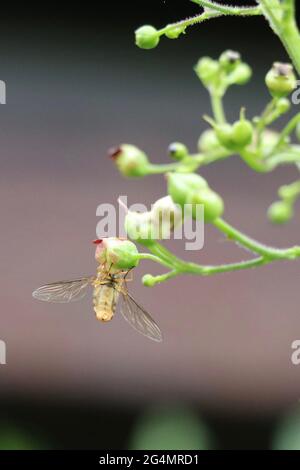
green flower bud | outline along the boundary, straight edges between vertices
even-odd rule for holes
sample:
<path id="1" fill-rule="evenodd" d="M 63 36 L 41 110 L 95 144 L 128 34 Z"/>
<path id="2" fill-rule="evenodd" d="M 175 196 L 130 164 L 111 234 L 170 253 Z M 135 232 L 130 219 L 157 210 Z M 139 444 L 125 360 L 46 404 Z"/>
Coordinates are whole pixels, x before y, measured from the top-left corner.
<path id="1" fill-rule="evenodd" d="M 280 114 L 284 114 L 288 112 L 290 110 L 291 106 L 291 104 L 288 98 L 283 97 L 278 100 L 276 104 L 276 108 Z"/>
<path id="2" fill-rule="evenodd" d="M 197 213 L 196 206 L 202 204 L 204 207 L 204 219 L 205 223 L 211 223 L 217 218 L 221 217 L 224 211 L 224 204 L 222 198 L 215 192 L 208 187 L 207 188 L 203 188 L 190 193 L 187 199 L 187 204 L 192 204 L 192 216 L 195 220 L 197 217 Z"/>
<path id="3" fill-rule="evenodd" d="M 236 68 L 228 75 L 227 80 L 228 84 L 237 85 L 245 85 L 251 78 L 252 74 L 252 70 L 248 64 L 244 63 L 241 63 L 236 66 Z"/>
<path id="4" fill-rule="evenodd" d="M 240 63 L 241 59 L 241 57 L 239 53 L 235 51 L 229 50 L 227 50 L 220 55 L 219 61 L 222 67 L 226 72 L 230 72 L 235 69 L 238 64 Z"/>
<path id="5" fill-rule="evenodd" d="M 96 260 L 101 264 L 105 265 L 106 269 L 117 271 L 120 270 L 125 271 L 133 268 L 137 266 L 139 262 L 139 254 L 137 249 L 135 245 L 131 241 L 123 239 L 110 237 L 102 240 L 96 240 L 95 242 L 97 246 L 95 256 Z"/>
<path id="6" fill-rule="evenodd" d="M 194 69 L 197 75 L 204 85 L 207 87 L 217 80 L 220 70 L 220 66 L 218 62 L 208 57 L 204 57 L 199 60 Z"/>
<path id="7" fill-rule="evenodd" d="M 218 140 L 220 144 L 227 148 L 231 149 L 234 145 L 232 137 L 232 127 L 231 125 L 226 123 L 227 124 L 215 125 L 215 132 Z"/>
<path id="8" fill-rule="evenodd" d="M 136 241 L 140 243 L 147 243 L 147 241 L 154 240 L 155 236 L 151 212 L 143 212 L 141 213 L 137 212 L 129 211 L 125 218 L 125 229 L 127 234 L 131 239 Z"/>
<path id="9" fill-rule="evenodd" d="M 208 185 L 205 179 L 198 175 L 194 173 L 167 173 L 168 193 L 174 202 L 182 207 L 186 204 L 189 193 L 198 189 L 207 187 Z"/>
<path id="10" fill-rule="evenodd" d="M 168 25 L 167 28 L 171 28 L 166 31 L 165 36 L 170 39 L 177 39 L 181 34 L 185 32 L 186 27 L 184 26 L 179 26 L 181 25 L 176 26 Z"/>
<path id="11" fill-rule="evenodd" d="M 272 204 L 269 208 L 268 213 L 268 217 L 270 221 L 276 224 L 284 224 L 290 221 L 293 216 L 293 209 L 291 205 L 283 201 L 277 201 Z"/>
<path id="12" fill-rule="evenodd" d="M 177 142 L 173 142 L 175 143 L 171 143 L 168 148 L 168 152 L 171 158 L 172 158 L 179 161 L 183 159 L 187 156 L 188 156 L 189 152 L 187 148 L 184 144 Z"/>
<path id="13" fill-rule="evenodd" d="M 212 129 L 207 129 L 201 134 L 199 138 L 197 147 L 198 147 L 199 152 L 207 153 L 212 152 L 218 149 L 220 149 L 220 143 L 218 139 L 214 130 Z"/>
<path id="14" fill-rule="evenodd" d="M 156 201 L 152 206 L 151 213 L 151 219 L 156 230 L 156 234 L 159 239 L 169 239 L 171 235 L 175 228 L 182 224 L 183 218 L 182 210 L 180 206 L 174 203 L 173 199 L 169 196 L 166 196 Z"/>
<path id="15" fill-rule="evenodd" d="M 247 146 L 251 143 L 253 136 L 253 128 L 252 124 L 249 120 L 245 119 L 242 114 L 240 120 L 235 122 L 233 125 L 227 124 L 220 124 L 222 125 L 213 124 L 215 129 L 216 135 L 220 143 L 226 148 L 233 151 L 237 151 Z"/>
<path id="16" fill-rule="evenodd" d="M 286 64 L 277 62 L 273 64 L 272 69 L 267 73 L 265 81 L 268 88 L 272 96 L 277 97 L 285 97 L 289 95 L 297 86 L 297 82 L 296 77 L 293 71 L 293 68 L 291 64 Z"/>
<path id="17" fill-rule="evenodd" d="M 128 144 L 123 144 L 119 147 L 114 149 L 109 150 L 109 155 L 115 162 L 117 167 L 122 174 L 127 177 L 131 178 L 135 178 L 142 177 L 148 174 L 148 167 L 149 163 L 147 155 L 142 151 L 136 147 L 132 145 Z"/>
<path id="18" fill-rule="evenodd" d="M 240 120 L 235 122 L 232 127 L 233 137 L 234 143 L 239 147 L 245 147 L 251 143 L 253 135 L 253 128 L 252 123 L 248 120 L 241 118 Z"/>
<path id="19" fill-rule="evenodd" d="M 155 278 L 154 276 L 150 274 L 147 274 L 143 276 L 142 281 L 143 285 L 147 287 L 153 287 L 155 284 Z"/>
<path id="20" fill-rule="evenodd" d="M 160 39 L 159 33 L 155 27 L 148 25 L 146 25 L 139 28 L 135 31 L 135 35 L 136 45 L 141 48 L 144 49 L 152 49 L 156 47 L 159 43 Z"/>
<path id="21" fill-rule="evenodd" d="M 274 147 L 278 141 L 279 135 L 277 132 L 269 129 L 266 129 L 262 134 L 262 149 L 263 155 L 269 155 L 270 152 Z"/>
<path id="22" fill-rule="evenodd" d="M 137 212 L 129 211 L 126 216 L 125 221 L 125 229 L 127 234 L 130 238 L 143 244 L 151 243 L 153 240 L 170 239 L 172 233 L 177 226 L 181 224 L 183 220 L 181 208 L 175 204 L 170 196 L 166 196 L 153 203 L 151 211 L 141 213 Z"/>

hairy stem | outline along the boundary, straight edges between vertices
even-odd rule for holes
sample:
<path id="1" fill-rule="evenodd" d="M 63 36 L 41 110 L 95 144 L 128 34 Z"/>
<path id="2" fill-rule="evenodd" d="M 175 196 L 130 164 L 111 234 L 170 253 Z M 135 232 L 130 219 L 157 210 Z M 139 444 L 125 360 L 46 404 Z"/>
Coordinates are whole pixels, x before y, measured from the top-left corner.
<path id="1" fill-rule="evenodd" d="M 206 0 L 192 0 L 193 2 L 203 7 L 208 8 L 221 13 L 225 15 L 246 16 L 250 16 L 261 15 L 262 13 L 260 7 L 235 7 L 228 5 L 223 5 L 218 3 L 214 1 Z"/>
<path id="2" fill-rule="evenodd" d="M 299 75 L 300 73 L 300 36 L 295 17 L 295 8 L 293 8 L 293 2 L 289 1 L 289 15 L 284 15 L 284 5 L 277 0 L 257 0 L 261 7 L 263 13 L 275 33 L 280 39 L 293 63 Z"/>

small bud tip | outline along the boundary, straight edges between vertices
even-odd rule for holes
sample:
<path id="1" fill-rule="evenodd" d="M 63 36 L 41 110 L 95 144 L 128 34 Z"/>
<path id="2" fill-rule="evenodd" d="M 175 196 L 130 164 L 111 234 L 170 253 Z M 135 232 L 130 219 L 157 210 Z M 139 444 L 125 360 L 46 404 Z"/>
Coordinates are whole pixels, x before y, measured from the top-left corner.
<path id="1" fill-rule="evenodd" d="M 113 147 L 108 150 L 108 154 L 109 158 L 112 158 L 110 159 L 116 160 L 121 153 L 122 151 L 121 147 Z"/>
<path id="2" fill-rule="evenodd" d="M 101 239 L 96 239 L 92 241 L 92 243 L 98 245 L 102 243 L 104 241 Z"/>

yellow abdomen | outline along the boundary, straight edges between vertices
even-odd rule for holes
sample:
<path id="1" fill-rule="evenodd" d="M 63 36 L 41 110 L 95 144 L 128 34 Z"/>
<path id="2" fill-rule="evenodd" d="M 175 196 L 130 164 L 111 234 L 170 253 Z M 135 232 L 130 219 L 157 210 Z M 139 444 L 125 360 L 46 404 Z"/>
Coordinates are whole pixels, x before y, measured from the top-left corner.
<path id="1" fill-rule="evenodd" d="M 94 288 L 93 302 L 94 306 L 94 310 L 96 314 L 97 319 L 104 322 L 110 321 L 113 317 L 115 312 L 117 302 L 119 294 L 118 291 L 111 286 L 107 285 L 99 285 Z"/>

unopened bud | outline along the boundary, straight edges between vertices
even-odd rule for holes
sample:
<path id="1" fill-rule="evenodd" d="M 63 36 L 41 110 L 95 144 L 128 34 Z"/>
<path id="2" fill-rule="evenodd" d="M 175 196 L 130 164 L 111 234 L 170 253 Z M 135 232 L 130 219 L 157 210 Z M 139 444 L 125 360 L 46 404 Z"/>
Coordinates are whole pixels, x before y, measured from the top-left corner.
<path id="1" fill-rule="evenodd" d="M 183 144 L 179 142 L 174 142 L 170 144 L 168 148 L 168 152 L 171 158 L 172 158 L 179 161 L 183 159 L 187 156 L 189 152 L 186 146 Z"/>
<path id="2" fill-rule="evenodd" d="M 186 204 L 188 196 L 191 192 L 198 189 L 203 188 L 208 186 L 206 180 L 199 175 L 192 173 L 185 174 L 183 173 L 169 173 L 167 176 L 168 192 L 174 202 L 182 207 Z"/>
<path id="3" fill-rule="evenodd" d="M 158 44 L 160 39 L 159 33 L 156 28 L 150 25 L 146 25 L 139 28 L 135 31 L 135 35 L 136 45 L 141 48 L 144 49 L 151 49 L 155 48 Z"/>
<path id="4" fill-rule="evenodd" d="M 273 97 L 286 97 L 296 88 L 297 84 L 296 76 L 295 76 L 292 65 L 288 63 L 284 63 L 274 62 L 272 69 L 268 73 L 265 80 L 268 88 Z"/>
<path id="5" fill-rule="evenodd" d="M 176 39 L 182 34 L 185 32 L 186 27 L 184 26 L 177 25 L 177 26 L 168 25 L 167 28 L 168 28 L 166 32 L 165 31 L 165 36 L 170 39 Z"/>
<path id="6" fill-rule="evenodd" d="M 122 144 L 120 147 L 109 150 L 109 155 L 114 161 L 117 167 L 122 174 L 127 177 L 131 178 L 135 178 L 142 177 L 148 174 L 149 163 L 147 155 L 137 147 L 129 144 Z"/>
<path id="7" fill-rule="evenodd" d="M 224 203 L 222 198 L 214 191 L 207 187 L 198 190 L 191 193 L 188 198 L 187 203 L 192 205 L 192 218 L 197 219 L 199 213 L 197 210 L 197 205 L 204 205 L 204 221 L 207 223 L 211 223 L 217 218 L 221 217 L 224 211 Z"/>
<path id="8" fill-rule="evenodd" d="M 139 262 L 138 250 L 135 245 L 131 241 L 114 237 L 109 237 L 102 240 L 96 241 L 97 245 L 95 256 L 96 259 L 99 263 L 104 265 L 107 270 L 123 270 L 125 271 L 133 268 L 137 266 Z"/>

